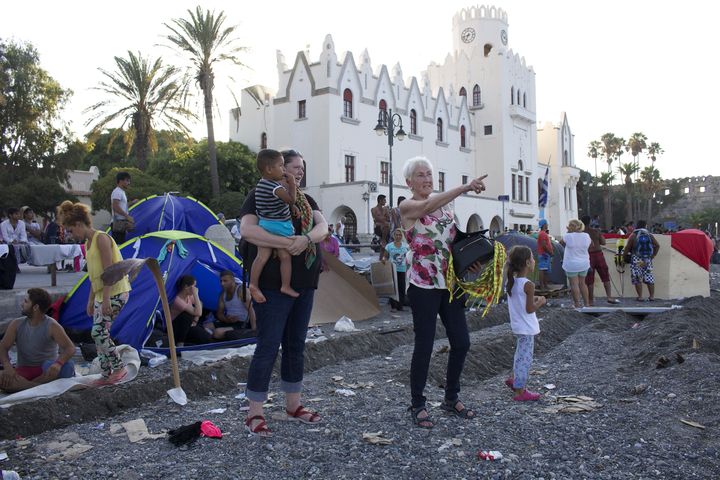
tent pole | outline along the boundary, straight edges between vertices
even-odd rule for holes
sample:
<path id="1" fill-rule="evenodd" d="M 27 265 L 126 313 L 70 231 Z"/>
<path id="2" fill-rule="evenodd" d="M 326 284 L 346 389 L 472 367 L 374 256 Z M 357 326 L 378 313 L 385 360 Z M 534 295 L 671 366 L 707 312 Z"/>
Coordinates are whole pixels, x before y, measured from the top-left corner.
<path id="1" fill-rule="evenodd" d="M 155 259 L 151 259 L 154 261 L 148 261 L 147 263 L 153 275 L 160 295 L 168 336 L 170 353 L 174 384 L 175 388 L 181 389 L 179 372 L 172 320 L 169 304 L 162 277 L 160 270 L 159 265 Z"/>

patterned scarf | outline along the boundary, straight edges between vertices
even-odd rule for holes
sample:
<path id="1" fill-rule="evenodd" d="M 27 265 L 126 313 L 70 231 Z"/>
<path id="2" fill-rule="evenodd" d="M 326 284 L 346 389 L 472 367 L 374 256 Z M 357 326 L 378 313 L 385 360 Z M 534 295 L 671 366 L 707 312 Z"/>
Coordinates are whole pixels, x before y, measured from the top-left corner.
<path id="1" fill-rule="evenodd" d="M 300 211 L 301 227 L 301 234 L 306 235 L 311 231 L 314 225 L 312 208 L 303 192 L 298 187 L 296 190 L 296 205 Z M 316 258 L 316 246 L 314 243 L 310 242 L 306 250 L 305 259 L 306 268 L 310 268 Z"/>

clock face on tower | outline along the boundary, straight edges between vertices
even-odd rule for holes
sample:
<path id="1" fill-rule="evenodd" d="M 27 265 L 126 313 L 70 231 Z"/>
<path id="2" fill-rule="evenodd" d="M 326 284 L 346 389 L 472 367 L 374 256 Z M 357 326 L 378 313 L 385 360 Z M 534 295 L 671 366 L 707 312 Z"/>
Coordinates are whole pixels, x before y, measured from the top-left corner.
<path id="1" fill-rule="evenodd" d="M 506 30 L 502 29 L 504 30 L 501 30 L 501 34 L 500 34 L 503 45 L 507 45 L 508 41 L 508 38 Z"/>
<path id="2" fill-rule="evenodd" d="M 463 30 L 461 34 L 461 38 L 464 43 L 470 43 L 474 40 L 476 33 L 475 35 L 475 30 L 472 28 L 468 27 Z"/>

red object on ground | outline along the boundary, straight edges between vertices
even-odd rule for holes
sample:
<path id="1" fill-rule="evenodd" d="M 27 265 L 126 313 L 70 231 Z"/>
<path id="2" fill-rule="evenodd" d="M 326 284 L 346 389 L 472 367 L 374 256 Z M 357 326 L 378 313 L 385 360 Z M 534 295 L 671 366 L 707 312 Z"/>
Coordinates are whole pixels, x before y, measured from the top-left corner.
<path id="1" fill-rule="evenodd" d="M 696 229 L 689 229 L 671 234 L 671 246 L 678 251 L 703 268 L 709 271 L 710 260 L 713 253 L 713 243 L 704 232 Z"/>
<path id="2" fill-rule="evenodd" d="M 202 421 L 200 428 L 202 437 L 203 436 L 214 438 L 222 438 L 222 434 L 221 430 L 210 421 Z"/>

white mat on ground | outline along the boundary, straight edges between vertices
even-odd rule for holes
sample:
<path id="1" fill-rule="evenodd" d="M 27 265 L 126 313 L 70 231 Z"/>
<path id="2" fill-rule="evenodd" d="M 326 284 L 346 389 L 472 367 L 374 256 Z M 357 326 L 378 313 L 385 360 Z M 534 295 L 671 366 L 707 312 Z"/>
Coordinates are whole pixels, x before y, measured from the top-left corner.
<path id="1" fill-rule="evenodd" d="M 182 352 L 182 359 L 189 361 L 196 365 L 202 365 L 206 363 L 216 362 L 225 359 L 227 359 L 238 356 L 243 357 L 248 357 L 253 355 L 255 350 L 256 345 L 252 344 L 237 348 L 233 348 L 209 350 L 185 351 Z"/>
<path id="2" fill-rule="evenodd" d="M 99 372 L 88 375 L 56 380 L 27 390 L 8 395 L 0 393 L 0 408 L 6 408 L 12 405 L 36 400 L 58 396 L 69 390 L 77 388 L 85 388 L 92 382 L 100 378 L 100 370 L 97 358 L 91 368 L 91 372 Z M 132 347 L 128 345 L 119 345 L 117 350 L 128 369 L 128 375 L 120 383 L 126 383 L 136 378 L 140 367 L 140 359 L 137 351 Z"/>

